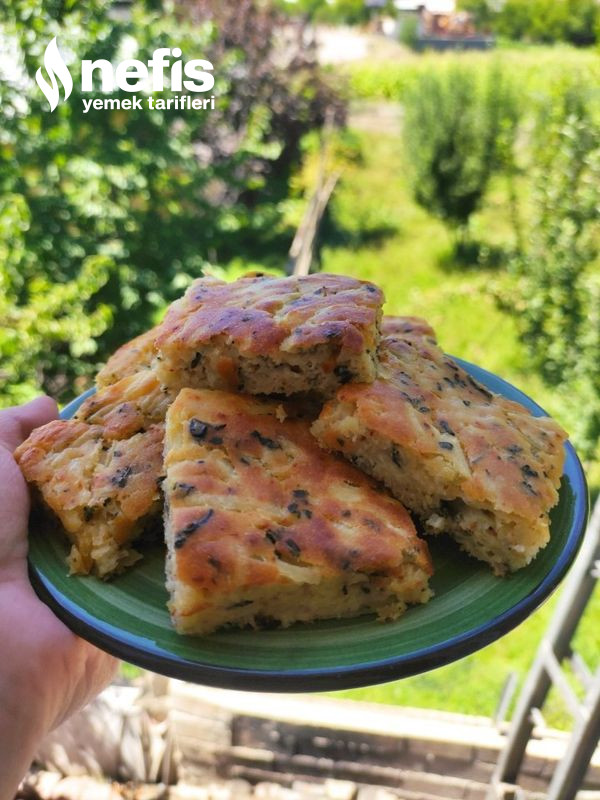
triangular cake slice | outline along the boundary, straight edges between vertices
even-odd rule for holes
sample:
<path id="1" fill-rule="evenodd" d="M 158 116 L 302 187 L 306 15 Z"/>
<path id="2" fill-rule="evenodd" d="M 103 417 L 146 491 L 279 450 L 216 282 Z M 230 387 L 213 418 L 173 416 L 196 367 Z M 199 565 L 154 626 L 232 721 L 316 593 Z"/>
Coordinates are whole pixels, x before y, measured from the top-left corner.
<path id="1" fill-rule="evenodd" d="M 432 570 L 426 544 L 418 538 L 412 522 L 404 507 L 346 462 L 319 449 L 305 420 L 286 418 L 282 406 L 270 401 L 213 390 L 183 389 L 167 413 L 165 452 L 165 535 L 168 548 L 167 579 L 173 623 L 180 633 L 204 634 L 225 626 L 287 626 L 295 622 L 353 616 L 373 611 L 382 621 L 397 618 L 409 603 L 424 603 L 431 597 L 427 582 Z"/>
<path id="2" fill-rule="evenodd" d="M 72 544 L 68 562 L 72 573 L 85 574 L 92 572 L 103 578 L 119 572 L 139 559 L 140 555 L 129 546 L 131 542 L 158 519 L 161 506 L 160 488 L 157 481 L 161 472 L 164 425 L 151 425 L 144 431 L 122 440 L 107 437 L 102 426 L 88 424 L 75 420 L 55 420 L 35 430 L 15 451 L 15 457 L 27 481 L 34 486 L 45 507 L 57 517 Z"/>
<path id="3" fill-rule="evenodd" d="M 172 397 L 159 383 L 152 369 L 147 368 L 101 388 L 83 402 L 73 419 L 53 421 L 34 431 L 15 453 L 26 480 L 35 486 L 44 508 L 57 517 L 72 543 L 69 563 L 72 573 L 83 574 L 92 572 L 104 578 L 121 571 L 139 558 L 131 543 L 149 529 L 154 529 L 160 518 L 161 504 L 160 486 L 165 414 Z"/>
<path id="4" fill-rule="evenodd" d="M 534 417 L 526 408 L 484 388 L 440 349 L 428 324 L 414 318 L 385 318 L 380 348 L 377 380 L 371 384 L 355 384 L 342 387 L 325 406 L 311 430 L 325 449 L 340 452 L 361 469 L 384 483 L 422 521 L 428 533 L 448 532 L 471 555 L 489 564 L 497 575 L 524 567 L 549 540 L 549 510 L 556 504 L 564 457 L 565 432 L 548 417 Z"/>

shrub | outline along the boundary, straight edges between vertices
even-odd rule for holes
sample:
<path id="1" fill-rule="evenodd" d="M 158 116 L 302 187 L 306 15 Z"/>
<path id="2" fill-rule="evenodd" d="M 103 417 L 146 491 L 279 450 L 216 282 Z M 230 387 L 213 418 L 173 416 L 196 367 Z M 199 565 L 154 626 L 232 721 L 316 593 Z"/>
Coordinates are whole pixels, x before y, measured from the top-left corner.
<path id="1" fill-rule="evenodd" d="M 600 127 L 587 110 L 589 103 L 584 93 L 569 91 L 555 107 L 543 114 L 539 120 L 534 153 L 533 188 L 533 208 L 525 251 L 511 265 L 517 279 L 515 291 L 503 295 L 503 306 L 516 315 L 533 364 L 548 384 L 555 386 L 564 399 L 571 421 L 571 433 L 584 454 L 591 457 L 596 449 L 600 435 L 600 250 Z"/>
<path id="2" fill-rule="evenodd" d="M 470 217 L 480 204 L 493 170 L 502 166 L 509 157 L 514 137 L 517 119 L 516 106 L 498 68 L 493 67 L 482 81 L 473 72 L 454 66 L 443 75 L 432 71 L 419 77 L 406 95 L 404 133 L 409 163 L 412 168 L 412 185 L 415 198 L 423 207 L 449 222 L 464 234 Z"/>

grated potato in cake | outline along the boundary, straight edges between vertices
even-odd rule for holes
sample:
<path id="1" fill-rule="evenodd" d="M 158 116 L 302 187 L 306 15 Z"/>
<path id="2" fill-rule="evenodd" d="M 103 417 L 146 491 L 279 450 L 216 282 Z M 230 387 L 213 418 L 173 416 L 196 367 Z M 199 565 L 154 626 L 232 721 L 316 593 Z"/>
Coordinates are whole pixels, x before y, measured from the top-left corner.
<path id="1" fill-rule="evenodd" d="M 351 381 L 371 382 L 375 377 L 378 330 L 383 294 L 373 284 L 338 275 L 317 274 L 307 276 L 279 278 L 270 276 L 250 275 L 229 284 L 209 276 L 197 280 L 188 290 L 183 298 L 170 307 L 156 339 L 158 377 L 162 383 L 174 389 L 207 387 L 257 394 L 289 394 L 316 391 L 322 396 L 331 396 L 339 386 Z"/>
<path id="2" fill-rule="evenodd" d="M 133 540 L 158 521 L 161 507 L 160 491 L 157 478 L 161 473 L 164 425 L 150 425 L 147 430 L 122 440 L 106 437 L 103 427 L 74 420 L 55 420 L 31 432 L 28 439 L 17 448 L 14 455 L 27 481 L 34 486 L 45 507 L 57 517 L 72 543 L 68 562 L 72 573 L 85 574 L 92 572 L 103 578 L 123 570 L 141 556 L 129 545 Z"/>
<path id="3" fill-rule="evenodd" d="M 154 341 L 158 333 L 160 326 L 155 327 L 124 344 L 114 352 L 97 374 L 95 380 L 97 387 L 102 388 L 115 383 L 123 378 L 146 369 L 149 369 L 155 356 Z"/>
<path id="4" fill-rule="evenodd" d="M 409 603 L 421 603 L 429 600 L 428 578 L 432 571 L 426 544 L 418 538 L 408 514 L 398 501 L 377 491 L 371 481 L 346 462 L 319 449 L 305 420 L 285 418 L 278 403 L 219 391 L 183 389 L 168 411 L 165 447 L 165 535 L 168 549 L 167 574 L 171 616 L 178 632 L 188 634 L 205 634 L 227 625 L 260 627 L 375 612 L 382 621 L 397 618 Z"/>
<path id="5" fill-rule="evenodd" d="M 549 510 L 556 504 L 563 464 L 565 432 L 549 417 L 534 417 L 522 406 L 487 390 L 440 350 L 429 326 L 404 325 L 401 318 L 384 323 L 385 334 L 380 345 L 378 379 L 370 385 L 349 385 L 341 388 L 334 399 L 327 403 L 311 429 L 324 448 L 342 453 L 360 468 L 383 482 L 411 511 L 420 516 L 428 533 L 448 532 L 471 555 L 489 564 L 497 575 L 526 566 L 549 540 Z"/>

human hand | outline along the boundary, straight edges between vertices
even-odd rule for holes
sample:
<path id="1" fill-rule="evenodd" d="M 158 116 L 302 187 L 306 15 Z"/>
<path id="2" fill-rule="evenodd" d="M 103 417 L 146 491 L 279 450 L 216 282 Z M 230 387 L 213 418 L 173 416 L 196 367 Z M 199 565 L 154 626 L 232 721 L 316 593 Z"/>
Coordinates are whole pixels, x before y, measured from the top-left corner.
<path id="1" fill-rule="evenodd" d="M 48 397 L 40 397 L 28 404 L 0 411 L 0 653 L 0 800 L 12 797 L 19 781 L 26 771 L 43 736 L 92 699 L 113 678 L 118 661 L 75 635 L 57 619 L 47 606 L 38 599 L 29 582 L 27 572 L 27 533 L 30 504 L 27 485 L 12 455 L 13 451 L 34 429 L 57 417 L 57 404 Z"/>

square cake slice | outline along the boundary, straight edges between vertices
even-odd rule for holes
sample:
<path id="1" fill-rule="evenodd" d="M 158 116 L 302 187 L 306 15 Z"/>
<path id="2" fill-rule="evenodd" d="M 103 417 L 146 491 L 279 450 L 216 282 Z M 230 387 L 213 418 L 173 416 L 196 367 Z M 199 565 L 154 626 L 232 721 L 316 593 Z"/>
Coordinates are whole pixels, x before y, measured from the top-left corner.
<path id="1" fill-rule="evenodd" d="M 133 539 L 160 521 L 161 497 L 157 478 L 161 474 L 164 425 L 152 425 L 146 430 L 123 440 L 107 438 L 102 427 L 74 420 L 55 420 L 35 430 L 15 451 L 15 457 L 26 479 L 34 488 L 43 505 L 57 517 L 72 543 L 68 562 L 72 573 L 85 574 L 92 572 L 101 577 L 107 577 L 134 563 L 141 556 L 129 546 Z"/>
<path id="2" fill-rule="evenodd" d="M 334 399 L 327 403 L 311 430 L 325 449 L 340 452 L 367 473 L 382 481 L 423 523 L 427 533 L 449 532 L 469 554 L 489 564 L 497 575 L 524 567 L 549 540 L 549 510 L 556 504 L 563 465 L 565 432 L 550 418 L 532 416 L 525 407 L 487 390 L 438 348 L 430 328 L 407 323 L 403 329 L 401 318 L 383 325 L 391 333 L 383 337 L 380 347 L 378 379 L 370 385 L 349 385 L 341 388 Z"/>
<path id="3" fill-rule="evenodd" d="M 372 481 L 343 460 L 324 452 L 311 435 L 307 421 L 287 418 L 278 403 L 218 391 L 183 389 L 168 411 L 165 447 L 165 534 L 167 545 L 167 587 L 170 593 L 170 612 L 178 633 L 205 634 L 225 626 L 288 626 L 294 622 L 353 616 L 373 611 L 382 620 L 396 619 L 410 603 L 424 603 L 430 598 L 428 583 L 431 567 L 426 543 L 418 538 L 409 515 L 398 501 L 376 489 Z"/>
<path id="4" fill-rule="evenodd" d="M 350 381 L 372 382 L 376 373 L 376 352 L 383 295 L 380 289 L 370 283 L 339 275 L 316 274 L 307 276 L 281 278 L 264 275 L 249 275 L 230 284 L 210 277 L 198 279 L 183 296 L 170 307 L 156 339 L 158 377 L 163 384 L 173 388 L 212 388 L 256 394 L 285 394 L 316 391 L 323 397 L 331 396 L 338 387 Z"/>

